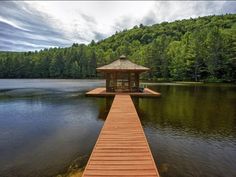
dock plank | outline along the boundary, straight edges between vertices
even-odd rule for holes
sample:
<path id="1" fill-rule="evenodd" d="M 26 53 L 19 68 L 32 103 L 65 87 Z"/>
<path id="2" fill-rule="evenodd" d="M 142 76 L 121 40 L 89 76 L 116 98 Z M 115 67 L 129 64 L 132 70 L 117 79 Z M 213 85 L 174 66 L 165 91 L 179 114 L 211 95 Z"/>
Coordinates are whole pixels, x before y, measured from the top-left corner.
<path id="1" fill-rule="evenodd" d="M 123 177 L 127 176 L 132 177 L 132 176 L 159 177 L 159 174 L 157 169 L 148 144 L 140 121 L 137 113 L 131 98 L 129 95 L 116 95 L 107 118 L 101 131 L 92 153 L 83 174 L 83 177 L 87 177 L 91 176 L 96 177 L 110 177 L 108 176 L 117 177 Z"/>

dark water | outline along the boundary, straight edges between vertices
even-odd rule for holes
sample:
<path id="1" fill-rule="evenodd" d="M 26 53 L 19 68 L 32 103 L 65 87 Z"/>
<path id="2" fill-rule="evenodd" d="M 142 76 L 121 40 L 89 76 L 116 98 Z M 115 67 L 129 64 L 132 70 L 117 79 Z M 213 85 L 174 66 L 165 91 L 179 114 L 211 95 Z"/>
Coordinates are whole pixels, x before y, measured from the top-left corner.
<path id="1" fill-rule="evenodd" d="M 100 130 L 103 124 L 112 101 L 101 98 L 93 98 L 85 97 L 84 93 L 92 88 L 104 85 L 104 81 L 78 80 L 0 80 L 0 177 L 41 177 L 54 176 L 67 172 L 69 168 L 79 168 L 85 165 L 98 136 Z M 236 175 L 236 87 L 228 85 L 185 85 L 161 84 L 149 87 L 162 93 L 162 97 L 155 99 L 133 99 L 141 119 L 157 165 L 162 177 L 176 176 L 183 177 L 218 177 L 232 177 Z"/>
<path id="2" fill-rule="evenodd" d="M 149 141 L 154 158 L 158 166 L 161 176 L 166 177 L 236 177 L 236 87 L 221 85 L 173 85 L 165 85 L 149 86 L 149 87 L 162 93 L 162 97 L 158 99 L 139 99 L 137 108 L 145 128 L 145 132 Z"/>
<path id="3" fill-rule="evenodd" d="M 66 80 L 0 80 L 0 177 L 16 177 L 53 176 L 61 173 L 65 173 L 69 167 L 78 165 L 78 168 L 84 166 L 89 156 L 106 116 L 104 112 L 106 108 L 104 99 L 88 98 L 84 97 L 84 92 L 89 89 L 104 84 L 100 81 Z"/>

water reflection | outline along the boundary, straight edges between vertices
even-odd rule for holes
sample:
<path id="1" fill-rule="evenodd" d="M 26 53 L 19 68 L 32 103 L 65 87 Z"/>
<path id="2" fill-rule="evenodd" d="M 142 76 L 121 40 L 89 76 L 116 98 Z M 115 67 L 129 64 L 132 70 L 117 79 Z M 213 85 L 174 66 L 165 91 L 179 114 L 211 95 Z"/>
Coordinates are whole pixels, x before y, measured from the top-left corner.
<path id="1" fill-rule="evenodd" d="M 94 145 L 112 103 L 112 98 L 91 98 L 83 96 L 86 90 L 103 85 L 105 81 L 67 80 L 0 80 L 0 176 L 9 177 L 15 176 L 22 177 L 44 176 L 45 177 L 67 172 L 68 168 L 72 166 L 79 168 L 85 165 Z M 146 133 L 154 157 L 162 177 L 196 177 L 200 176 L 209 177 L 236 177 L 236 108 L 236 87 L 220 85 L 197 85 L 193 86 L 180 84 L 147 85 L 148 87 L 161 92 L 162 97 L 153 99 L 133 99 Z"/>
<path id="2" fill-rule="evenodd" d="M 107 98 L 99 99 L 99 104 L 100 106 L 98 118 L 104 121 L 105 121 L 110 110 L 110 108 L 112 104 L 114 98 L 112 97 L 105 97 Z"/>
<path id="3" fill-rule="evenodd" d="M 161 175 L 165 177 L 174 176 L 188 177 L 193 176 L 203 176 L 212 177 L 219 176 L 224 177 L 235 176 L 236 162 L 236 112 L 235 108 L 236 102 L 236 96 L 235 87 L 178 86 L 158 85 L 149 87 L 162 93 L 162 97 L 157 99 L 139 99 L 139 101 L 134 101 L 142 122 L 155 159 L 159 167 Z"/>
<path id="4" fill-rule="evenodd" d="M 43 82 L 40 83 L 42 87 L 48 87 L 43 89 L 37 88 L 37 92 L 34 88 L 22 89 L 13 88 L 6 89 L 2 89 L 1 93 L 6 92 L 0 96 L 0 172 L 0 176 L 8 177 L 17 176 L 21 177 L 44 176 L 53 176 L 67 171 L 68 167 L 75 163 L 78 168 L 85 165 L 95 143 L 104 121 L 100 117 L 100 110 L 103 110 L 105 101 L 102 99 L 84 97 L 84 92 L 78 89 L 77 93 L 75 88 L 79 87 L 78 83 L 72 82 L 70 86 L 67 82 L 68 91 L 61 88 L 59 93 L 55 91 L 56 87 L 52 80 L 50 85 L 47 81 L 45 86 Z M 13 80 L 10 85 L 6 85 L 6 87 L 17 87 Z M 0 82 L 0 87 L 3 88 L 3 82 Z M 20 86 L 25 87 L 22 83 Z M 90 88 L 89 83 L 87 89 Z M 101 84 L 98 81 L 97 85 Z"/>

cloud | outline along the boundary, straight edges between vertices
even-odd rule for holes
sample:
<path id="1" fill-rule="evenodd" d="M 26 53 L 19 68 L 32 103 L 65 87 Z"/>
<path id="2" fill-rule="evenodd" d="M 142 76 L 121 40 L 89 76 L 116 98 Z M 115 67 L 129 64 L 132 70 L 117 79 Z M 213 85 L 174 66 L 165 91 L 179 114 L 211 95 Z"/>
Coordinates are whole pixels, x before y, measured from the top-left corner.
<path id="1" fill-rule="evenodd" d="M 117 31 L 121 31 L 121 30 L 129 28 L 135 24 L 134 22 L 135 20 L 134 18 L 126 16 L 125 16 L 123 17 L 122 17 L 119 19 L 117 21 L 114 25 L 113 28 Z"/>
<path id="2" fill-rule="evenodd" d="M 229 13 L 236 13 L 236 2 L 216 1 L 164 1 L 166 2 L 161 1 L 157 1 L 154 6 L 147 14 L 142 20 L 142 23 L 148 25 L 165 21 L 169 21 L 168 22 L 182 19 L 195 18 L 201 16 L 213 15 L 217 15 Z"/>
<path id="3" fill-rule="evenodd" d="M 114 31 L 118 30 L 119 31 L 125 28 L 127 29 L 131 28 L 135 25 L 143 24 L 146 25 L 150 25 L 158 23 L 165 21 L 169 22 L 182 19 L 195 18 L 200 16 L 213 15 L 217 15 L 229 13 L 236 13 L 236 2 L 231 1 L 225 2 L 227 1 L 156 1 L 152 7 L 146 13 L 142 18 L 138 18 L 134 16 L 124 16 L 116 21 L 115 25 L 113 27 Z"/>
<path id="4" fill-rule="evenodd" d="M 57 22 L 45 14 L 39 12 L 28 5 L 22 2 L 20 4 L 15 2 L 5 1 L 6 2 L 0 1 L 0 32 L 1 36 L 0 40 L 1 44 L 0 46 L 0 50 L 9 50 L 9 49 L 18 51 L 19 50 L 32 50 L 37 49 L 37 44 L 40 49 L 40 46 L 48 47 L 53 46 L 66 46 L 71 42 L 65 38 L 65 35 L 62 29 L 58 28 Z M 24 41 L 27 45 L 22 44 Z"/>
<path id="5" fill-rule="evenodd" d="M 194 18 L 200 16 L 211 15 L 215 14 L 236 13 L 236 2 L 232 1 L 146 1 L 148 2 L 140 1 L 120 2 L 116 1 L 106 2 L 107 1 L 95 2 L 65 2 L 61 1 L 57 2 L 53 1 L 30 1 L 26 2 L 18 1 L 0 1 L 0 50 L 11 50 L 15 51 L 34 50 L 56 46 L 61 47 L 69 46 L 73 43 L 88 43 L 92 40 L 98 41 L 107 37 L 113 34 L 117 31 L 121 31 L 125 29 L 129 29 L 136 25 L 142 24 L 147 25 L 151 25 L 156 23 L 160 23 L 164 21 L 171 21 L 189 18 Z"/>
<path id="6" fill-rule="evenodd" d="M 67 24 L 71 27 L 69 28 L 71 28 L 68 32 L 73 40 L 73 42 L 79 42 L 88 43 L 92 41 L 93 40 L 98 41 L 108 36 L 108 35 L 105 34 L 96 29 L 97 24 L 98 24 L 95 18 L 91 16 L 85 14 L 81 12 L 78 12 L 78 14 L 76 14 L 76 18 L 72 20 L 72 22 Z"/>
<path id="7" fill-rule="evenodd" d="M 91 16 L 87 15 L 83 13 L 80 13 L 81 17 L 86 21 L 89 23 L 96 24 L 97 24 L 97 22 L 95 18 Z"/>
<path id="8" fill-rule="evenodd" d="M 146 25 L 150 25 L 158 22 L 156 21 L 155 17 L 156 15 L 152 9 L 145 17 L 142 17 L 144 18 L 140 21 L 142 21 L 142 24 Z"/>
<path id="9" fill-rule="evenodd" d="M 234 1 L 230 2 L 232 1 L 225 3 L 224 3 L 221 9 L 222 9 L 222 14 L 229 13 L 236 13 L 236 2 Z"/>
<path id="10" fill-rule="evenodd" d="M 94 35 L 94 39 L 95 41 L 99 41 L 107 37 L 107 35 L 99 32 L 94 31 L 93 33 Z"/>

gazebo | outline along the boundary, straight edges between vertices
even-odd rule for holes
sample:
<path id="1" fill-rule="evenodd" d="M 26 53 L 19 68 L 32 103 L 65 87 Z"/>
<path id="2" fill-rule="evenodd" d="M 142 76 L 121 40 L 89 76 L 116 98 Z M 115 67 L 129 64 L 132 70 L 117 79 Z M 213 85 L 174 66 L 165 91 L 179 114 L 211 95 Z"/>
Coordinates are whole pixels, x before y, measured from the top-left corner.
<path id="1" fill-rule="evenodd" d="M 118 59 L 107 65 L 102 66 L 97 68 L 97 71 L 102 72 L 105 74 L 106 80 L 106 92 L 138 92 L 139 90 L 139 75 L 143 72 L 150 70 L 149 68 L 136 64 L 130 61 L 125 57 L 127 56 L 122 55 Z"/>

